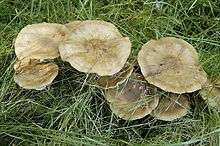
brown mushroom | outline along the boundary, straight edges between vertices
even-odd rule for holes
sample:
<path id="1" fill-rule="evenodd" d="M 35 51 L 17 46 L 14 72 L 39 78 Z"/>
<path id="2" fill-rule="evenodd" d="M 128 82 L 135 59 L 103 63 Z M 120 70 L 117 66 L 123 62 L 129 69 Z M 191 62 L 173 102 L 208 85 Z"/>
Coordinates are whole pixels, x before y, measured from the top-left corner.
<path id="1" fill-rule="evenodd" d="M 157 40 L 150 40 L 148 43 L 144 44 L 141 50 L 138 55 L 138 62 L 140 66 L 142 72 L 145 78 L 149 83 L 154 85 L 166 91 L 176 93 L 181 93 L 192 92 L 201 89 L 202 85 L 206 82 L 207 79 L 206 74 L 199 64 L 198 54 L 192 45 L 183 40 L 172 37 L 167 37 Z"/>
<path id="2" fill-rule="evenodd" d="M 160 99 L 159 104 L 153 111 L 151 114 L 154 117 L 161 120 L 167 121 L 171 121 L 184 116 L 186 115 L 190 107 L 190 104 L 188 99 L 185 95 L 181 95 L 171 94 L 167 97 L 164 97 Z"/>
<path id="3" fill-rule="evenodd" d="M 14 79 L 17 84 L 22 87 L 26 89 L 34 89 L 39 90 L 43 89 L 50 84 L 51 84 L 55 77 L 57 76 L 58 72 L 58 67 L 56 64 L 50 63 L 42 63 L 38 60 L 32 59 L 24 59 L 20 61 L 19 60 L 15 63 L 14 67 L 15 71 Z"/>
<path id="4" fill-rule="evenodd" d="M 21 30 L 18 35 L 15 41 L 15 52 L 18 59 L 21 60 L 25 58 L 34 59 L 41 59 L 39 60 L 48 59 L 53 59 L 58 57 L 59 56 L 59 52 L 58 47 L 59 45 L 63 40 L 68 33 L 68 30 L 64 25 L 52 23 L 38 23 L 40 24 L 36 24 L 28 25 Z"/>
<path id="5" fill-rule="evenodd" d="M 131 49 L 131 44 L 129 38 L 122 36 L 114 25 L 110 23 L 102 21 L 92 20 L 88 20 L 86 21 L 82 21 L 77 27 L 74 31 L 72 31 L 70 36 L 60 45 L 59 49 L 62 60 L 69 62 L 74 68 L 82 72 L 91 73 L 96 73 L 101 76 L 105 76 L 112 75 L 120 71 L 123 67 L 130 53 Z"/>
<path id="6" fill-rule="evenodd" d="M 159 96 L 154 94 L 155 92 L 155 88 L 150 88 L 152 87 L 148 86 L 146 82 L 141 81 L 134 79 L 133 81 L 132 79 L 127 82 L 124 83 L 117 88 L 107 90 L 105 96 L 108 102 L 110 102 L 110 107 L 114 114 L 115 114 L 119 117 L 126 120 L 134 120 L 142 118 L 151 113 L 153 109 L 155 109 L 158 104 L 159 98 Z"/>

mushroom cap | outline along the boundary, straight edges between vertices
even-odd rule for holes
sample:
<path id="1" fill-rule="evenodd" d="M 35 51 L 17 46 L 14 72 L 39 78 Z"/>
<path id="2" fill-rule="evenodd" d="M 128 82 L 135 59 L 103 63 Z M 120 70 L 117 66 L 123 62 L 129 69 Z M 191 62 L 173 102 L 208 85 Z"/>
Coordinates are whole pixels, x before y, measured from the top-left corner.
<path id="1" fill-rule="evenodd" d="M 186 115 L 190 107 L 190 105 L 189 101 L 187 97 L 183 95 L 170 94 L 170 96 L 161 98 L 159 102 L 159 105 L 155 108 L 151 114 L 154 117 L 161 120 L 167 121 L 171 121 L 184 116 Z"/>
<path id="2" fill-rule="evenodd" d="M 192 92 L 201 89 L 202 85 L 206 82 L 207 79 L 206 74 L 199 64 L 198 54 L 192 45 L 183 40 L 172 37 L 167 37 L 157 40 L 150 40 L 148 43 L 144 44 L 141 50 L 138 55 L 138 62 L 140 66 L 142 72 L 145 78 L 149 83 L 154 85 L 166 91 L 176 93 L 181 93 Z"/>
<path id="3" fill-rule="evenodd" d="M 58 47 L 60 43 L 64 39 L 68 32 L 68 30 L 64 25 L 52 23 L 38 23 L 40 24 L 36 24 L 28 25 L 21 30 L 18 35 L 15 41 L 15 52 L 19 60 L 21 60 L 25 58 L 36 59 L 53 59 L 59 57 L 59 52 Z"/>
<path id="4" fill-rule="evenodd" d="M 128 64 L 121 70 L 119 70 L 121 71 L 117 73 L 112 76 L 101 76 L 97 81 L 97 85 L 102 88 L 109 89 L 109 88 L 113 88 L 121 84 L 127 80 L 131 75 L 133 71 L 134 67 L 132 65 L 128 65 Z"/>
<path id="5" fill-rule="evenodd" d="M 17 84 L 22 87 L 26 89 L 34 89 L 39 90 L 43 89 L 48 85 L 52 83 L 52 82 L 58 74 L 58 67 L 56 64 L 50 63 L 42 63 L 38 60 L 33 59 L 35 60 L 23 59 L 25 60 L 17 61 L 14 66 L 15 72 L 14 79 Z"/>
<path id="6" fill-rule="evenodd" d="M 203 99 L 207 102 L 207 104 L 213 107 L 220 108 L 220 87 L 219 87 L 216 85 L 210 82 L 207 82 L 205 86 L 200 90 L 200 94 Z"/>
<path id="7" fill-rule="evenodd" d="M 114 25 L 110 23 L 102 21 L 92 20 L 82 21 L 66 40 L 59 46 L 60 55 L 63 60 L 69 62 L 71 66 L 78 70 L 82 72 L 92 73 L 96 73 L 101 76 L 113 75 L 121 70 L 126 62 L 131 50 L 131 45 L 130 41 L 128 37 L 122 37 L 122 36 Z"/>
<path id="8" fill-rule="evenodd" d="M 106 91 L 106 95 L 105 96 L 108 102 L 110 102 L 110 107 L 114 114 L 115 114 L 119 117 L 126 120 L 134 120 L 142 118 L 151 113 L 153 109 L 155 109 L 158 104 L 159 100 L 159 96 L 155 95 L 153 95 L 154 91 L 150 88 L 148 87 L 146 83 L 134 81 L 129 80 L 129 81 L 119 86 L 119 88 L 110 89 Z"/>

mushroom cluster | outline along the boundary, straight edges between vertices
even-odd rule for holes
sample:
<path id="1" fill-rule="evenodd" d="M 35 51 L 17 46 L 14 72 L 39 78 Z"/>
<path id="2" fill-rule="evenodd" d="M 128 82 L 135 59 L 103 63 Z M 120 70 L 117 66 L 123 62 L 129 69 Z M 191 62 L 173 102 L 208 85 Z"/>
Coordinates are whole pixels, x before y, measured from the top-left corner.
<path id="1" fill-rule="evenodd" d="M 166 121 L 171 121 L 177 119 L 186 115 L 190 109 L 190 93 L 200 90 L 201 95 L 210 105 L 218 108 L 220 105 L 220 85 L 219 81 L 213 82 L 207 81 L 207 75 L 200 65 L 198 54 L 195 48 L 184 40 L 172 37 L 165 37 L 158 40 L 151 40 L 143 45 L 137 57 L 138 69 L 134 69 L 134 65 L 128 60 L 131 52 L 131 43 L 128 37 L 123 37 L 117 28 L 111 23 L 103 21 L 93 20 L 88 20 L 84 21 L 74 21 L 66 24 L 44 23 L 28 25 L 21 30 L 15 41 L 15 52 L 17 60 L 14 66 L 15 71 L 14 80 L 20 86 L 26 89 L 32 89 L 41 90 L 50 85 L 58 74 L 58 66 L 54 63 L 54 59 L 57 58 L 70 63 L 72 67 L 81 72 L 95 74 L 99 77 L 94 82 L 96 86 L 102 89 L 106 100 L 109 104 L 110 108 L 115 115 L 126 120 L 135 120 L 150 115 L 158 119 Z"/>
<path id="2" fill-rule="evenodd" d="M 63 61 L 67 61 L 73 67 L 79 71 L 87 73 L 95 73 L 101 76 L 109 76 L 118 72 L 125 64 L 130 54 L 131 48 L 131 44 L 128 37 L 123 37 L 118 30 L 113 24 L 104 21 L 89 20 L 85 21 L 74 21 L 64 25 L 51 23 L 44 23 L 28 25 L 21 30 L 15 41 L 15 53 L 17 57 L 17 60 L 14 66 L 15 72 L 14 80 L 20 86 L 27 89 L 35 89 L 40 90 L 51 84 L 58 73 L 58 66 L 53 63 L 53 59 L 60 57 Z"/>
<path id="3" fill-rule="evenodd" d="M 59 57 L 59 53 L 58 49 L 59 45 L 64 39 L 69 30 L 63 25 L 51 23 L 42 23 L 36 24 L 28 25 L 21 30 L 17 37 L 15 41 L 15 53 L 17 57 L 17 60 L 14 66 L 15 72 L 14 79 L 17 84 L 22 87 L 28 89 L 34 89 L 39 90 L 44 89 L 47 85 L 51 84 L 54 79 L 58 73 L 58 66 L 51 61 L 56 58 Z"/>

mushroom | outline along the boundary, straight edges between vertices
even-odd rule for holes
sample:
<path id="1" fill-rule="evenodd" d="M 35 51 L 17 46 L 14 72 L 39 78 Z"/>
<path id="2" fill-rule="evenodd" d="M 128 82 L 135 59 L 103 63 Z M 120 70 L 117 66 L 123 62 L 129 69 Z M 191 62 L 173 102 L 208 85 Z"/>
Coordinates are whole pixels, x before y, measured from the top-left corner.
<path id="1" fill-rule="evenodd" d="M 207 82 L 203 88 L 201 89 L 200 94 L 203 99 L 207 102 L 207 104 L 213 107 L 218 108 L 220 109 L 220 86 L 219 88 L 218 84 L 212 83 L 211 81 L 207 81 Z"/>
<path id="2" fill-rule="evenodd" d="M 176 93 L 181 93 L 192 92 L 201 89 L 202 85 L 206 82 L 207 79 L 206 74 L 199 64 L 198 54 L 192 45 L 181 39 L 176 38 L 172 37 L 166 37 L 158 40 L 151 40 L 145 44 L 143 46 L 141 50 L 138 55 L 138 62 L 140 66 L 142 72 L 145 78 L 149 83 L 154 85 L 166 91 Z"/>
<path id="3" fill-rule="evenodd" d="M 112 76 L 101 76 L 97 81 L 97 85 L 102 88 L 109 89 L 109 88 L 113 88 L 121 84 L 127 80 L 125 79 L 128 79 L 131 75 L 133 71 L 133 69 L 134 69 L 132 65 L 126 64 L 124 68 L 119 72 Z"/>
<path id="4" fill-rule="evenodd" d="M 171 121 L 184 116 L 186 115 L 190 107 L 190 104 L 187 97 L 184 95 L 171 94 L 167 97 L 164 97 L 160 99 L 159 104 L 153 111 L 151 114 L 154 117 L 161 120 L 167 121 Z"/>
<path id="5" fill-rule="evenodd" d="M 59 46 L 60 55 L 62 60 L 70 63 L 72 67 L 82 72 L 91 73 L 96 73 L 101 76 L 105 76 L 112 75 L 120 71 L 123 67 L 130 53 L 131 49 L 131 45 L 130 41 L 128 37 L 122 37 L 122 36 L 114 25 L 110 23 L 102 21 L 92 20 L 88 20 L 86 21 L 82 21 L 77 27 L 77 28 L 72 31 L 70 36 L 66 38 L 64 42 Z"/>
<path id="6" fill-rule="evenodd" d="M 14 79 L 17 84 L 22 87 L 26 89 L 33 89 L 40 90 L 44 89 L 47 85 L 51 84 L 55 77 L 57 76 L 58 72 L 58 67 L 56 64 L 50 63 L 42 63 L 38 60 L 34 59 L 24 59 L 20 61 L 19 60 L 15 63 L 14 67 L 15 71 Z"/>
<path id="7" fill-rule="evenodd" d="M 36 59 L 44 60 L 45 59 L 53 59 L 59 57 L 59 53 L 58 46 L 63 40 L 66 36 L 68 32 L 68 30 L 64 25 L 52 23 L 38 23 L 40 24 L 36 24 L 28 25 L 21 30 L 18 35 L 15 41 L 15 52 L 18 59 L 21 60 L 25 58 Z"/>
<path id="8" fill-rule="evenodd" d="M 124 83 L 117 88 L 109 89 L 106 91 L 105 96 L 108 102 L 110 102 L 110 107 L 114 114 L 115 114 L 119 117 L 125 120 L 134 120 L 142 118 L 151 113 L 153 109 L 155 109 L 158 104 L 159 98 L 159 96 L 155 95 L 155 88 L 152 88 L 146 84 L 147 83 L 142 81 L 135 79 L 131 80 L 128 80 L 130 81 Z"/>

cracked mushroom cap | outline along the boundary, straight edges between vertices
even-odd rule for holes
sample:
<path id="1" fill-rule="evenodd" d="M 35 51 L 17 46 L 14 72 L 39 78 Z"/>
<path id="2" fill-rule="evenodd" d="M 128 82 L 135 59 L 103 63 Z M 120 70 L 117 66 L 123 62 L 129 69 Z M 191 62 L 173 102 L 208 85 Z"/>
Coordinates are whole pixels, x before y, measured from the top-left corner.
<path id="1" fill-rule="evenodd" d="M 52 82 L 58 74 L 58 67 L 56 64 L 50 63 L 42 63 L 38 60 L 34 60 L 24 59 L 26 60 L 18 61 L 16 62 L 14 66 L 15 72 L 14 79 L 17 84 L 22 87 L 26 89 L 33 89 L 40 90 L 44 89 L 47 85 L 51 84 Z"/>
<path id="2" fill-rule="evenodd" d="M 128 37 L 122 37 L 122 36 L 114 25 L 110 23 L 102 21 L 92 20 L 82 21 L 66 40 L 60 45 L 59 49 L 62 60 L 69 62 L 71 66 L 78 70 L 82 72 L 92 73 L 96 73 L 101 76 L 113 75 L 121 70 L 125 64 L 131 50 L 131 45 L 130 41 Z"/>
<path id="3" fill-rule="evenodd" d="M 160 97 L 154 94 L 155 87 L 153 90 L 151 87 L 147 86 L 146 82 L 134 80 L 133 81 L 129 80 L 129 81 L 123 84 L 118 88 L 110 89 L 106 91 L 106 95 L 105 96 L 110 105 L 110 107 L 113 113 L 119 117 L 125 120 L 134 120 L 142 118 L 151 113 L 153 109 L 155 109 L 158 104 L 159 98 Z"/>
<path id="4" fill-rule="evenodd" d="M 21 30 L 18 35 L 15 41 L 15 53 L 19 60 L 21 60 L 25 58 L 36 59 L 41 59 L 39 60 L 48 59 L 53 59 L 59 57 L 59 53 L 58 46 L 63 40 L 64 38 L 67 34 L 68 30 L 64 25 L 52 23 L 38 23 L 40 24 L 36 24 L 28 25 Z"/>
<path id="5" fill-rule="evenodd" d="M 213 107 L 218 108 L 220 109 L 220 86 L 219 88 L 218 84 L 213 84 L 212 82 L 208 81 L 205 86 L 201 89 L 200 94 L 203 99 L 207 102 L 207 104 Z"/>
<path id="6" fill-rule="evenodd" d="M 132 65 L 126 64 L 124 68 L 117 73 L 112 76 L 101 76 L 97 81 L 97 85 L 102 88 L 106 89 L 113 88 L 121 84 L 127 80 L 131 75 L 134 69 L 134 67 Z"/>
<path id="7" fill-rule="evenodd" d="M 144 44 L 141 50 L 138 55 L 138 62 L 140 66 L 142 72 L 145 78 L 149 83 L 154 85 L 166 91 L 176 93 L 181 93 L 192 92 L 201 89 L 202 85 L 206 82 L 207 79 L 206 74 L 199 64 L 198 54 L 192 45 L 183 40 L 172 37 L 167 37 L 157 40 L 150 40 L 148 43 Z"/>
<path id="8" fill-rule="evenodd" d="M 170 96 L 161 98 L 159 102 L 159 105 L 153 110 L 154 111 L 150 114 L 154 117 L 158 119 L 166 121 L 170 121 L 174 120 L 178 118 L 180 118 L 186 115 L 190 107 L 190 104 L 188 98 L 184 95 L 182 95 L 170 94 Z"/>

